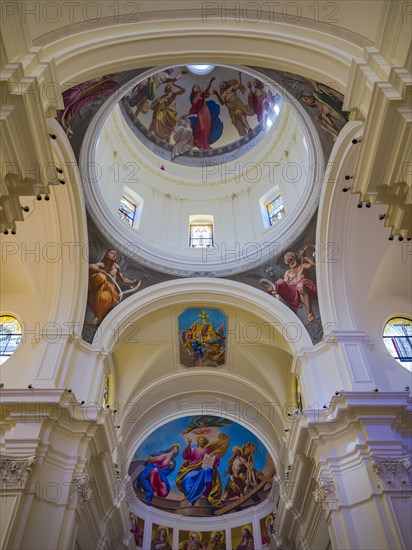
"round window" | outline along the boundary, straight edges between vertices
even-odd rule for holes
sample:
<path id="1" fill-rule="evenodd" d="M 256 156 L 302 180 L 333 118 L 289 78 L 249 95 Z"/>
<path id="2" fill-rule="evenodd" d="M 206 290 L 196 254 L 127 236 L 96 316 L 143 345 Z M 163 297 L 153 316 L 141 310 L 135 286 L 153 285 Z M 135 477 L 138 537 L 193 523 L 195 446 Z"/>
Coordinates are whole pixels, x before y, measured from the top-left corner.
<path id="1" fill-rule="evenodd" d="M 409 319 L 401 317 L 396 317 L 391 319 L 386 323 L 383 334 L 383 338 L 385 345 L 392 357 L 398 361 L 403 366 L 409 370 L 412 370 L 412 321 Z"/>
<path id="2" fill-rule="evenodd" d="M 22 334 L 21 326 L 16 318 L 8 315 L 0 315 L 0 365 L 2 365 L 16 350 L 20 343 Z"/>

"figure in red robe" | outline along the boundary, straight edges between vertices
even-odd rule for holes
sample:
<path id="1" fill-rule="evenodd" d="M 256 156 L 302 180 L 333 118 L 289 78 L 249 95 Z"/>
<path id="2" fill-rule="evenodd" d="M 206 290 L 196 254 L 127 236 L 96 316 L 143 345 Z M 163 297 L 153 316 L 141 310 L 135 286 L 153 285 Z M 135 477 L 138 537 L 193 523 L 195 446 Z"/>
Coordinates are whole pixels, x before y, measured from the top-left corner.
<path id="1" fill-rule="evenodd" d="M 290 267 L 285 273 L 283 279 L 278 279 L 274 286 L 265 285 L 268 291 L 276 297 L 281 299 L 292 308 L 297 309 L 304 306 L 309 324 L 315 320 L 315 316 L 312 309 L 312 298 L 317 299 L 317 288 L 315 282 L 305 277 L 309 270 L 315 267 L 315 263 L 313 259 L 305 255 L 308 245 L 301 253 L 301 261 L 299 262 L 296 254 L 290 251 L 285 254 L 284 259 L 285 264 Z"/>
<path id="2" fill-rule="evenodd" d="M 197 121 L 193 137 L 194 145 L 199 149 L 210 149 L 211 117 L 211 115 L 206 100 L 210 95 L 210 89 L 215 77 L 212 77 L 206 89 L 202 91 L 199 85 L 195 84 L 192 89 L 190 100 L 192 106 L 188 114 L 197 115 Z"/>
<path id="3" fill-rule="evenodd" d="M 253 82 L 253 88 L 252 86 L 252 82 L 248 82 L 248 87 L 249 91 L 248 96 L 248 102 L 250 106 L 253 110 L 257 117 L 258 122 L 262 122 L 266 117 L 273 105 L 274 100 L 273 96 L 270 91 L 268 93 L 264 88 L 264 84 L 260 80 L 256 79 Z"/>

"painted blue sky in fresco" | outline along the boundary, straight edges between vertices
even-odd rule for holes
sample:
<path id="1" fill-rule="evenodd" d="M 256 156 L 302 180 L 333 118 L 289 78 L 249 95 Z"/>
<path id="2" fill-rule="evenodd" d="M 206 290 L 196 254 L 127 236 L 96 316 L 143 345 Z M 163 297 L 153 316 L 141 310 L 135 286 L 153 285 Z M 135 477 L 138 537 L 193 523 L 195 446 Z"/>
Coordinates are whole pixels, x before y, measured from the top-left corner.
<path id="1" fill-rule="evenodd" d="M 254 467 L 258 470 L 270 473 L 273 467 L 273 462 L 263 444 L 252 432 L 235 422 L 223 426 L 207 428 L 211 430 L 210 433 L 201 434 L 195 433 L 197 429 L 185 434 L 181 433 L 188 429 L 191 416 L 187 416 L 172 421 L 158 428 L 140 445 L 135 454 L 135 459 L 144 461 L 150 454 L 157 454 L 168 449 L 173 443 L 180 443 L 180 451 L 176 458 L 176 468 L 168 477 L 171 487 L 171 492 L 167 498 L 176 498 L 177 495 L 182 496 L 182 492 L 178 491 L 175 485 L 176 476 L 183 462 L 182 451 L 186 445 L 186 441 L 189 436 L 192 440 L 191 446 L 196 446 L 196 437 L 203 435 L 209 439 L 209 441 L 214 441 L 220 433 L 226 434 L 230 439 L 230 443 L 226 454 L 222 457 L 218 470 L 222 479 L 223 485 L 228 480 L 229 476 L 223 476 L 223 472 L 227 470 L 228 462 L 232 454 L 232 447 L 235 446 L 241 447 L 244 443 L 250 442 L 256 445 L 257 449 L 254 454 Z M 218 418 L 206 416 L 202 418 Z"/>
<path id="2" fill-rule="evenodd" d="M 211 323 L 214 327 L 216 331 L 223 322 L 225 331 L 226 331 L 226 318 L 224 314 L 220 311 L 216 309 L 212 308 L 206 308 L 198 307 L 196 308 L 190 308 L 185 310 L 179 317 L 179 332 L 186 329 L 195 322 L 202 323 L 202 318 L 201 320 L 200 314 L 205 311 L 207 316 L 206 321 L 207 323 Z"/>

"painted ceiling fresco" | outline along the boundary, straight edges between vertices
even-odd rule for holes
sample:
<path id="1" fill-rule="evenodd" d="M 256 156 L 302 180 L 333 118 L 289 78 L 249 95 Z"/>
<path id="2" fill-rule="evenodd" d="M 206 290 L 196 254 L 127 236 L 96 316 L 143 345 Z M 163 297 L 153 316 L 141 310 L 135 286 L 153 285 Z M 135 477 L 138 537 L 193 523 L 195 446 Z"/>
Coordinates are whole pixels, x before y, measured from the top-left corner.
<path id="1" fill-rule="evenodd" d="M 226 153 L 230 153 L 233 160 L 233 153 L 238 150 L 242 155 L 246 149 L 256 145 L 263 136 L 262 131 L 266 129 L 266 120 L 270 116 L 272 125 L 277 115 L 274 110 L 275 104 L 280 107 L 282 100 L 273 87 L 247 74 L 225 67 L 216 67 L 207 75 L 194 74 L 184 66 L 161 71 L 138 83 L 123 99 L 121 104 L 124 115 L 132 131 L 146 146 L 166 159 L 185 164 L 195 165 L 195 159 L 202 159 L 202 165 L 209 159 L 218 157 L 220 162 L 224 161 Z"/>
<path id="2" fill-rule="evenodd" d="M 179 541 L 178 550 L 204 549 L 204 548 L 212 550 L 226 550 L 225 532 L 224 530 L 204 531 L 194 528 L 194 530 L 188 531 L 179 531 Z"/>
<path id="3" fill-rule="evenodd" d="M 257 504 L 267 497 L 275 470 L 273 462 L 266 448 L 256 436 L 238 423 L 222 417 L 201 415 L 192 417 L 185 417 L 171 421 L 157 429 L 139 446 L 130 465 L 129 472 L 136 495 L 140 500 L 162 510 L 190 516 L 200 516 L 221 515 L 241 510 Z"/>
<path id="4" fill-rule="evenodd" d="M 127 95 L 126 99 L 136 118 L 136 107 L 140 109 L 137 118 L 140 124 L 170 151 L 174 148 L 173 140 L 174 122 L 165 114 L 157 120 L 155 100 L 170 93 L 175 94 L 177 112 L 181 116 L 185 114 L 194 139 L 196 128 L 202 127 L 200 111 L 207 108 L 207 101 L 214 101 L 219 115 L 221 134 L 210 132 L 208 140 L 204 137 L 188 153 L 208 154 L 216 148 L 218 143 L 236 143 L 251 136 L 263 121 L 267 112 L 262 99 L 262 109 L 259 115 L 257 99 L 254 108 L 251 93 L 260 89 L 270 98 L 275 97 L 270 84 L 264 84 L 263 88 L 247 75 L 240 75 L 233 69 L 215 68 L 214 72 L 202 77 L 190 74 L 180 67 L 154 74 L 152 83 L 149 78 L 136 84 Z M 286 250 L 273 248 L 273 257 L 263 258 L 261 264 L 249 270 L 226 278 L 242 282 L 266 292 L 269 300 L 280 300 L 292 310 L 305 326 L 314 344 L 322 340 L 325 330 L 320 319 L 316 278 L 316 261 L 339 261 L 339 251 L 334 243 L 327 243 L 321 248 L 315 244 L 316 214 L 308 223 L 306 228 Z M 88 299 L 82 338 L 91 343 L 96 340 L 101 322 L 119 303 L 152 285 L 179 277 L 178 269 L 165 273 L 148 267 L 124 253 L 120 253 L 116 244 L 99 232 L 88 213 L 89 242 L 93 245 L 89 252 L 89 276 Z M 326 163 L 338 134 L 348 119 L 348 114 L 342 111 L 343 97 L 336 89 L 300 76 L 269 69 L 252 68 L 262 74 L 262 82 L 267 78 L 286 91 L 305 108 L 319 134 Z M 119 101 L 118 90 L 129 81 L 138 82 L 138 75 L 148 70 L 142 69 L 101 77 L 79 85 L 63 93 L 65 109 L 59 112 L 57 117 L 72 143 L 73 149 L 78 159 L 82 141 L 90 122 L 101 106 L 110 99 L 114 105 Z M 219 100 L 224 92 L 221 82 L 238 81 L 231 85 L 235 100 L 246 121 L 241 128 L 240 123 L 232 120 L 227 99 L 221 105 Z M 187 366 L 200 365 L 203 361 L 192 348 L 193 355 L 183 360 L 184 353 L 181 349 L 181 363 Z M 204 366 L 221 366 L 222 357 L 217 352 L 206 359 Z M 191 277 L 215 277 L 214 272 L 192 272 Z M 198 113 L 195 106 L 197 95 L 199 100 Z M 210 80 L 216 73 L 216 78 L 209 87 Z M 167 85 L 172 86 L 172 92 L 166 90 Z M 212 93 L 215 88 L 218 95 Z"/>
<path id="5" fill-rule="evenodd" d="M 190 550 L 228 550 L 226 538 L 230 531 L 231 546 L 232 550 L 257 550 L 270 548 L 275 522 L 275 513 L 260 518 L 260 543 L 258 534 L 254 532 L 252 523 L 245 523 L 227 530 L 224 526 L 211 531 L 207 531 L 199 527 L 198 519 L 192 518 L 193 525 L 191 530 L 179 529 L 176 544 L 173 543 L 174 527 L 152 523 L 149 546 L 150 550 Z M 145 521 L 131 512 L 130 514 L 131 526 L 130 530 L 134 538 L 135 546 L 140 549 L 144 549 Z"/>
<path id="6" fill-rule="evenodd" d="M 180 345 L 180 360 L 181 364 L 189 367 L 204 366 L 218 367 L 224 365 L 226 352 L 225 347 L 227 323 L 227 319 L 225 315 L 217 309 L 209 308 L 188 308 L 178 317 L 178 322 Z"/>
<path id="7" fill-rule="evenodd" d="M 316 261 L 320 261 L 337 263 L 340 252 L 337 243 L 328 243 L 321 247 L 316 242 L 316 223 L 317 217 L 316 213 L 301 236 L 290 246 L 284 250 L 280 246 L 272 248 L 274 258 L 266 258 L 265 262 L 246 271 L 226 278 L 244 283 L 264 291 L 268 294 L 268 300 L 279 300 L 290 308 L 302 322 L 314 343 L 321 341 L 328 333 L 332 333 L 335 328 L 331 322 L 327 327 L 323 327 L 319 311 L 318 294 L 316 279 Z M 285 338 L 293 342 L 300 338 L 301 328 L 297 325 L 290 324 L 284 334 Z"/>

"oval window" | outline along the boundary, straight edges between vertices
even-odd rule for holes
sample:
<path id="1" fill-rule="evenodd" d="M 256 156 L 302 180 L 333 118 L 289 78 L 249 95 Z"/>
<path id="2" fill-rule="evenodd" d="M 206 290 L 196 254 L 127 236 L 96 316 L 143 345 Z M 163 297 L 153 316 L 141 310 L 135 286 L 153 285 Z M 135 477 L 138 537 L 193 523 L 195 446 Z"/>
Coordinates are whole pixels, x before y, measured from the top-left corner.
<path id="1" fill-rule="evenodd" d="M 383 338 L 385 345 L 392 357 L 398 361 L 403 366 L 409 370 L 412 370 L 412 321 L 409 319 L 401 317 L 396 317 L 391 319 L 386 323 L 383 334 Z"/>
<path id="2" fill-rule="evenodd" d="M 0 315 L 0 365 L 2 365 L 16 350 L 20 343 L 22 334 L 20 324 L 16 318 L 8 315 Z"/>

